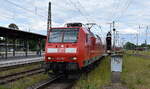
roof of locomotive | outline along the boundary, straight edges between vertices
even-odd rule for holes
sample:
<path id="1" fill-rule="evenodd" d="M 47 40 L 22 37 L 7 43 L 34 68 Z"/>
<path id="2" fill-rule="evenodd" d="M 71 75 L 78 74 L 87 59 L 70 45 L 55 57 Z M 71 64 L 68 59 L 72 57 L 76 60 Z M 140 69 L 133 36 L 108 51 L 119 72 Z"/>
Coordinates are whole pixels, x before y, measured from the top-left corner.
<path id="1" fill-rule="evenodd" d="M 80 27 L 52 27 L 52 29 L 60 29 L 71 28 L 82 28 Z"/>
<path id="2" fill-rule="evenodd" d="M 90 32 L 87 28 L 83 27 L 55 27 L 51 29 L 60 29 L 73 28 L 77 28 L 82 29 L 85 33 L 89 34 L 93 32 Z"/>

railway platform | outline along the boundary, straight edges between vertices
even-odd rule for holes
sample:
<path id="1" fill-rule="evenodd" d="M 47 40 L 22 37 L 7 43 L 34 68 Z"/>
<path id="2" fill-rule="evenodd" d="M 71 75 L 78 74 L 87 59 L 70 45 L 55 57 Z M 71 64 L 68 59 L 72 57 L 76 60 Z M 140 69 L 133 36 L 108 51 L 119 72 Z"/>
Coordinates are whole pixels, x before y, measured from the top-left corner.
<path id="1" fill-rule="evenodd" d="M 32 63 L 39 62 L 43 61 L 44 57 L 45 56 L 36 56 L 22 57 L 23 56 L 19 57 L 10 58 L 6 60 L 0 60 L 0 68 L 4 67 L 8 67 L 13 66 L 27 64 Z M 13 60 L 12 61 L 12 59 L 13 59 Z"/>

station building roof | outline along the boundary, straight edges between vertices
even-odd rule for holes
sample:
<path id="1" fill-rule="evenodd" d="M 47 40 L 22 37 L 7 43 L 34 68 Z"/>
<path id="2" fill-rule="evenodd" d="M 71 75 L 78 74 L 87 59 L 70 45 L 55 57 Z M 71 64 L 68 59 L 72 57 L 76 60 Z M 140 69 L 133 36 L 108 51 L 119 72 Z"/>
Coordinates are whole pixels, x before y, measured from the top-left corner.
<path id="1" fill-rule="evenodd" d="M 9 28 L 3 27 L 0 26 L 0 37 L 6 37 L 14 39 L 46 39 L 46 35 L 43 35 L 35 33 L 23 31 L 21 30 L 17 30 Z"/>

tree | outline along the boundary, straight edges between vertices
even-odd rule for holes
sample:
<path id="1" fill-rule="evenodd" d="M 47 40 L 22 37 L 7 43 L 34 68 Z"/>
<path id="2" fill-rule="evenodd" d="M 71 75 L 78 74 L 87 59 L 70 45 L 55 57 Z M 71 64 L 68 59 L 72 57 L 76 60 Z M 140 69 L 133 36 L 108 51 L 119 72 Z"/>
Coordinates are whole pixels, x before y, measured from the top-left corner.
<path id="1" fill-rule="evenodd" d="M 13 23 L 11 23 L 8 27 L 12 29 L 19 30 L 19 29 L 17 25 Z"/>
<path id="2" fill-rule="evenodd" d="M 37 49 L 38 41 L 36 40 L 29 40 L 29 49 L 32 51 L 36 51 Z M 40 49 L 45 50 L 45 40 L 41 40 L 41 46 L 42 48 Z"/>
<path id="3" fill-rule="evenodd" d="M 45 46 L 46 40 L 44 38 L 42 41 L 42 50 L 45 50 Z"/>
<path id="4" fill-rule="evenodd" d="M 136 45 L 132 43 L 128 42 L 124 45 L 124 47 L 125 49 L 132 50 L 136 48 Z"/>
<path id="5" fill-rule="evenodd" d="M 146 44 L 144 43 L 140 45 L 142 46 L 140 47 L 146 47 Z"/>
<path id="6" fill-rule="evenodd" d="M 37 45 L 37 41 L 35 40 L 29 40 L 28 44 L 29 42 L 29 49 L 32 51 L 36 51 L 37 49 L 36 50 Z"/>
<path id="7" fill-rule="evenodd" d="M 150 49 L 150 45 L 147 45 L 149 49 Z"/>

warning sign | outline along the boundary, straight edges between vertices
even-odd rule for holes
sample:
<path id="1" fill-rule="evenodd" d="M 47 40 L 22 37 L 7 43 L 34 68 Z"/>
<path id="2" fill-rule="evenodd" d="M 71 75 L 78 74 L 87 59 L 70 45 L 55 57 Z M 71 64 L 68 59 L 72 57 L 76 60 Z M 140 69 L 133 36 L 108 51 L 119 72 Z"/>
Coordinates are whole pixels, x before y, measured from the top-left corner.
<path id="1" fill-rule="evenodd" d="M 122 72 L 122 56 L 114 55 L 116 56 L 112 56 L 111 59 L 111 71 L 114 72 Z"/>

